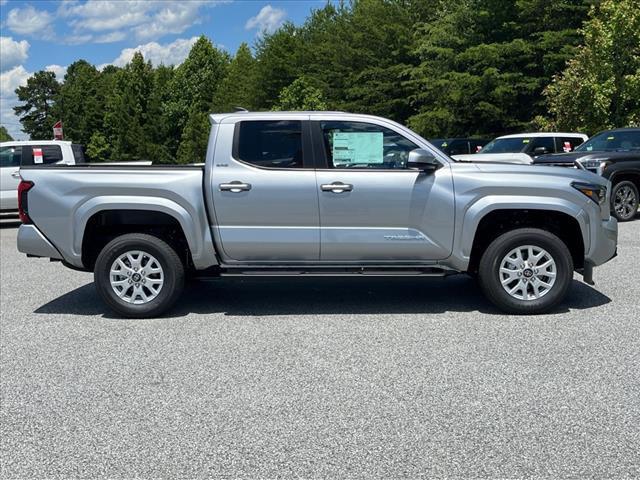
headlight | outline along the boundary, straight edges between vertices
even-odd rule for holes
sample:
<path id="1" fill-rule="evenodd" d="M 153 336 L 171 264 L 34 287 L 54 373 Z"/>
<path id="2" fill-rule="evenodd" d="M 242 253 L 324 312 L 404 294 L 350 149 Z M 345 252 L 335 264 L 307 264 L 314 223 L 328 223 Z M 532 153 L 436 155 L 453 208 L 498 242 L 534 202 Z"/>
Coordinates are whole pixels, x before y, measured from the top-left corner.
<path id="1" fill-rule="evenodd" d="M 592 170 L 596 170 L 596 172 L 601 176 L 608 163 L 605 159 L 586 159 L 584 160 L 576 160 L 581 164 L 584 169 Z"/>
<path id="2" fill-rule="evenodd" d="M 606 197 L 607 191 L 606 186 L 599 185 L 595 184 L 584 183 L 578 182 L 573 182 L 571 185 L 578 190 L 588 197 L 596 203 L 602 206 L 606 201 Z"/>

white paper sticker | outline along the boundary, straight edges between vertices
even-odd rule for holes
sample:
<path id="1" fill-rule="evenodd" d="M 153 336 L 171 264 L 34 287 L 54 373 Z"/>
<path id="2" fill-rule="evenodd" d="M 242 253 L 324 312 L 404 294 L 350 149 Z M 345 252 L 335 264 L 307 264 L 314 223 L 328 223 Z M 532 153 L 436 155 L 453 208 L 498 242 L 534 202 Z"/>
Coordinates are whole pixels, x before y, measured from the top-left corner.
<path id="1" fill-rule="evenodd" d="M 367 164 L 379 164 L 383 163 L 383 132 L 334 132 L 332 149 L 334 165 Z"/>
<path id="2" fill-rule="evenodd" d="M 42 149 L 40 148 L 33 148 L 33 160 L 35 164 L 42 164 L 43 162 L 43 156 Z"/>

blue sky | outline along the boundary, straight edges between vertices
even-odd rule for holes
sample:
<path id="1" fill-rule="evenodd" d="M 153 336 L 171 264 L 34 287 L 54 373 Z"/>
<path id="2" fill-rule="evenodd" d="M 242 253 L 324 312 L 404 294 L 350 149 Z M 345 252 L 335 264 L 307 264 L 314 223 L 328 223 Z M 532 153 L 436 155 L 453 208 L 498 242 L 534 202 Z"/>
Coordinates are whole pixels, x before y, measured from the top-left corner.
<path id="1" fill-rule="evenodd" d="M 0 0 L 0 25 L 1 33 L 0 56 L 0 121 L 15 138 L 25 138 L 20 132 L 20 126 L 11 108 L 16 102 L 14 90 L 34 72 L 43 69 L 54 71 L 61 81 L 67 65 L 82 58 L 100 67 L 109 64 L 123 65 L 130 59 L 134 51 L 139 50 L 154 63 L 177 64 L 183 60 L 192 44 L 199 35 L 205 34 L 219 47 L 233 53 L 242 41 L 252 44 L 262 31 L 272 32 L 285 21 L 301 24 L 313 9 L 323 7 L 327 0 L 305 0 L 273 1 L 243 0 L 228 1 L 196 0 L 69 0 L 60 1 L 40 0 L 23 1 L 12 0 Z"/>

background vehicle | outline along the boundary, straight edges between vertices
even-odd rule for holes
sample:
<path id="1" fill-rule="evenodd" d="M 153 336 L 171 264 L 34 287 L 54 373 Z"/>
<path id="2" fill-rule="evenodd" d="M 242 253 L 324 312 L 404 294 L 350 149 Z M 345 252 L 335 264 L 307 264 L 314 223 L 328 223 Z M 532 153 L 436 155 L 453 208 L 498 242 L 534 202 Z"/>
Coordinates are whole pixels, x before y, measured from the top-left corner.
<path id="1" fill-rule="evenodd" d="M 478 152 L 480 148 L 481 148 L 491 141 L 487 139 L 463 138 L 448 138 L 444 139 L 429 139 L 430 143 L 448 155 L 469 154 L 474 154 Z"/>
<path id="2" fill-rule="evenodd" d="M 536 156 L 557 152 L 572 151 L 586 140 L 588 136 L 577 133 L 524 133 L 498 137 L 484 146 L 480 152 L 472 156 L 466 155 L 452 155 L 457 160 L 480 162 L 481 161 L 531 164 Z"/>
<path id="3" fill-rule="evenodd" d="M 0 207 L 0 212 L 9 212 L 18 210 L 17 189 L 20 180 L 19 171 L 21 165 L 45 164 L 52 164 L 59 163 L 69 165 L 85 162 L 82 146 L 66 141 L 46 141 L 12 141 L 0 143 L 0 182 L 1 186 Z"/>
<path id="4" fill-rule="evenodd" d="M 640 200 L 640 128 L 623 128 L 604 131 L 595 135 L 571 153 L 540 156 L 533 161 L 537 165 L 574 166 L 577 160 L 586 169 L 604 177 L 612 182 L 611 207 L 612 214 L 620 221 L 628 221 L 634 219 L 637 212 Z"/>
<path id="5" fill-rule="evenodd" d="M 23 253 L 62 260 L 67 266 L 94 272 L 95 284 L 106 304 L 124 316 L 145 317 L 161 314 L 177 300 L 187 273 L 206 275 L 409 275 L 442 276 L 463 271 L 478 277 L 486 296 L 507 313 L 542 313 L 561 302 L 572 280 L 574 269 L 583 273 L 586 282 L 591 282 L 592 268 L 611 259 L 616 250 L 617 222 L 609 216 L 606 180 L 591 173 L 575 169 L 535 168 L 523 165 L 462 163 L 455 162 L 410 130 L 394 122 L 376 117 L 335 112 L 241 112 L 211 116 L 211 130 L 205 166 L 157 167 L 97 165 L 23 167 L 20 195 L 22 225 L 18 233 L 18 249 Z"/>

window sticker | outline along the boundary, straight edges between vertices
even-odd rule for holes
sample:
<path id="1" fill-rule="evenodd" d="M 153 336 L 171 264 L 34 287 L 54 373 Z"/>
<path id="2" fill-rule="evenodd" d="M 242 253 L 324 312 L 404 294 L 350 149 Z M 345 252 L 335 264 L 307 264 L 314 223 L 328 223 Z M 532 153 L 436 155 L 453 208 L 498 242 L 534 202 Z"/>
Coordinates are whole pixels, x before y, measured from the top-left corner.
<path id="1" fill-rule="evenodd" d="M 42 164 L 43 162 L 43 155 L 42 148 L 35 148 L 35 147 L 32 149 L 33 153 L 33 160 L 35 164 Z"/>
<path id="2" fill-rule="evenodd" d="M 531 141 L 528 139 L 523 139 L 522 142 L 523 144 L 527 144 Z"/>
<path id="3" fill-rule="evenodd" d="M 616 138 L 613 136 L 608 136 L 607 139 L 609 141 L 613 140 Z"/>
<path id="4" fill-rule="evenodd" d="M 332 147 L 333 161 L 334 165 L 367 164 L 383 164 L 383 132 L 333 132 L 332 137 Z"/>

